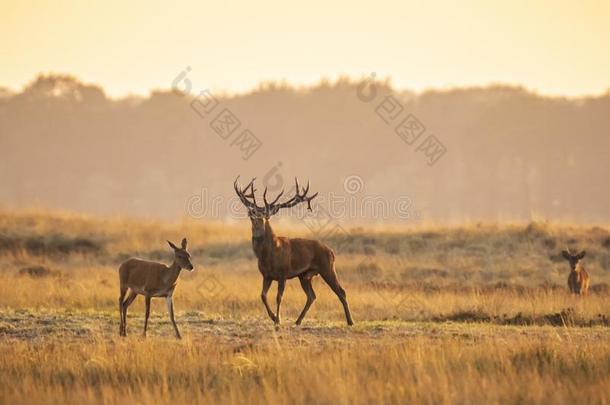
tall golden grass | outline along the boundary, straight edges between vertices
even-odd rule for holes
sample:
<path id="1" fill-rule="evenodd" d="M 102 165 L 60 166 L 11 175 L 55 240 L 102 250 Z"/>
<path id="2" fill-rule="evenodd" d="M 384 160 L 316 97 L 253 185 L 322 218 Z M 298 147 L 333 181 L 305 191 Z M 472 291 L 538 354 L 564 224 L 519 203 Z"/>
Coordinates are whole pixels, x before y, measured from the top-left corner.
<path id="1" fill-rule="evenodd" d="M 580 341 L 576 343 L 558 339 L 534 339 L 504 340 L 499 330 L 497 339 L 480 341 L 449 338 L 381 339 L 373 341 L 337 340 L 325 345 L 273 345 L 236 350 L 231 346 L 213 339 L 188 340 L 180 342 L 154 339 L 142 340 L 131 338 L 125 340 L 84 343 L 47 342 L 34 344 L 23 342 L 0 345 L 1 398 L 4 403 L 314 403 L 332 404 L 405 403 L 607 403 L 610 380 L 610 341 Z"/>

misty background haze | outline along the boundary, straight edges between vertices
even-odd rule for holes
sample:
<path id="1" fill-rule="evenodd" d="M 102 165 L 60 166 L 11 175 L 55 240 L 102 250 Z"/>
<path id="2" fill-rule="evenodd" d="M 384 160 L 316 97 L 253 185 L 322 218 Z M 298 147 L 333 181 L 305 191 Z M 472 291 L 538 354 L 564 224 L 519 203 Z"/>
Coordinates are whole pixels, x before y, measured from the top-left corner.
<path id="1" fill-rule="evenodd" d="M 608 189 L 610 132 L 610 95 L 573 99 L 544 97 L 517 87 L 496 86 L 415 93 L 393 89 L 388 82 L 375 81 L 378 92 L 374 101 L 364 103 L 357 93 L 362 82 L 346 79 L 297 88 L 281 83 L 266 83 L 253 92 L 237 95 L 213 94 L 219 106 L 206 118 L 196 113 L 190 103 L 206 84 L 193 82 L 191 95 L 182 95 L 171 89 L 153 92 L 149 97 L 110 99 L 99 86 L 82 83 L 72 76 L 49 75 L 38 77 L 18 93 L 0 89 L 0 204 L 7 207 L 37 206 L 97 214 L 119 214 L 172 218 L 186 215 L 188 202 L 193 196 L 233 198 L 232 181 L 240 173 L 243 183 L 256 175 L 261 183 L 274 167 L 286 183 L 286 191 L 290 194 L 293 176 L 312 181 L 312 192 L 349 196 L 343 182 L 352 175 L 363 179 L 358 197 L 377 196 L 391 201 L 406 195 L 423 220 L 433 222 L 558 220 L 605 223 L 610 220 L 610 193 Z M 425 134 L 410 146 L 393 131 L 397 123 L 411 113 L 425 126 Z M 212 119 L 226 107 L 242 124 L 226 141 L 209 126 Z M 402 116 L 387 125 L 375 110 L 388 94 L 393 94 L 403 107 Z M 447 150 L 433 166 L 417 146 L 429 134 L 436 136 Z M 231 142 L 246 127 L 263 143 L 246 161 L 239 147 Z M 414 219 L 393 218 L 387 221 L 409 223 Z M 217 214 L 203 209 L 200 214 L 211 217 Z M 344 220 L 374 221 L 371 217 Z"/>

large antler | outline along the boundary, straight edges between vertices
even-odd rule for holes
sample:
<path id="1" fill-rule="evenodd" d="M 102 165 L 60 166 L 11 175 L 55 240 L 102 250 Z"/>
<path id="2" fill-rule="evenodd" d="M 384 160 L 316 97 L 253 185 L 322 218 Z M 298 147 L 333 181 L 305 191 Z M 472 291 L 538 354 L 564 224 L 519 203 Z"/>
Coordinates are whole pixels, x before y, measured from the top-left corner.
<path id="1" fill-rule="evenodd" d="M 311 205 L 311 200 L 316 197 L 318 193 L 308 197 L 307 194 L 309 191 L 310 185 L 309 180 L 306 187 L 302 188 L 300 193 L 299 191 L 300 187 L 297 178 L 295 178 L 295 195 L 288 200 L 282 203 L 277 204 L 277 202 L 284 192 L 283 189 L 276 198 L 269 204 L 266 199 L 266 194 L 267 190 L 266 188 L 263 197 L 266 211 L 268 216 L 276 214 L 280 209 L 285 208 L 289 208 L 303 202 L 307 202 L 307 206 L 310 211 L 312 210 Z"/>
<path id="2" fill-rule="evenodd" d="M 241 188 L 238 183 L 239 176 L 238 175 L 234 182 L 234 189 L 240 200 L 246 207 L 249 211 L 253 212 L 260 213 L 264 212 L 264 208 L 257 205 L 256 201 L 254 185 L 255 178 L 253 178 L 249 184 L 245 188 Z M 248 189 L 251 191 L 248 194 Z"/>
<path id="3" fill-rule="evenodd" d="M 263 214 L 267 217 L 274 215 L 282 208 L 289 208 L 303 202 L 307 202 L 308 209 L 312 211 L 311 204 L 311 200 L 316 197 L 318 193 L 308 197 L 307 194 L 309 192 L 310 184 L 308 180 L 307 186 L 303 188 L 300 187 L 297 178 L 295 178 L 295 195 L 288 200 L 282 203 L 277 203 L 284 193 L 283 189 L 275 198 L 272 202 L 267 202 L 267 186 L 263 194 L 264 207 L 259 207 L 256 202 L 255 193 L 254 182 L 256 178 L 253 178 L 249 184 L 245 188 L 241 188 L 238 183 L 239 175 L 234 182 L 234 189 L 241 201 L 249 211 L 259 214 Z"/>

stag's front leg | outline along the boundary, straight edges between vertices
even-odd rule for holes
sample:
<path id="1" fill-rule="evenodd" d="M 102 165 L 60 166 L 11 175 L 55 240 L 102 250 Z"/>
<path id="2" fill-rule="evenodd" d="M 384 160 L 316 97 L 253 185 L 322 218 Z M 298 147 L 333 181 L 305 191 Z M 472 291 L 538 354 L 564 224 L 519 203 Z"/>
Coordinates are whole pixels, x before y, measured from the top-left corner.
<path id="1" fill-rule="evenodd" d="M 272 282 L 272 278 L 263 278 L 263 283 L 261 295 L 261 298 L 270 318 L 275 322 L 276 322 L 276 318 L 271 309 L 269 306 L 267 299 L 267 293 L 270 287 Z"/>
<path id="2" fill-rule="evenodd" d="M 276 319 L 275 323 L 279 325 L 281 321 L 280 312 L 281 301 L 282 299 L 285 287 L 286 281 L 285 279 L 281 279 L 279 280 L 278 281 L 278 287 L 276 301 L 277 304 Z"/>

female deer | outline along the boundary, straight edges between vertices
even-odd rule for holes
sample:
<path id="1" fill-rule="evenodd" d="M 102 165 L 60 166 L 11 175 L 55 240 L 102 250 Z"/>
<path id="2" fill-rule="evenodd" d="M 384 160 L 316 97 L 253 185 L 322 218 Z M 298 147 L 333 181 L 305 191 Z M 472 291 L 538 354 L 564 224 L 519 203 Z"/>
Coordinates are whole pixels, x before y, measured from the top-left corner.
<path id="1" fill-rule="evenodd" d="M 164 297 L 166 300 L 169 316 L 174 328 L 177 339 L 181 338 L 179 331 L 174 318 L 174 314 L 172 297 L 181 269 L 194 270 L 190 258 L 190 254 L 186 251 L 187 241 L 184 237 L 180 249 L 171 242 L 167 241 L 174 252 L 174 262 L 170 266 L 160 263 L 133 258 L 127 260 L 119 267 L 120 289 L 119 307 L 120 311 L 120 336 L 126 336 L 127 309 L 133 302 L 138 294 L 144 295 L 146 305 L 143 335 L 145 338 L 150 311 L 151 297 Z M 127 290 L 131 290 L 129 296 L 125 297 Z"/>
<path id="2" fill-rule="evenodd" d="M 580 262 L 586 254 L 584 250 L 578 254 L 574 255 L 568 250 L 561 251 L 563 256 L 568 262 L 571 270 L 568 279 L 568 287 L 571 293 L 577 295 L 586 295 L 589 285 L 590 278 L 584 267 Z"/>

